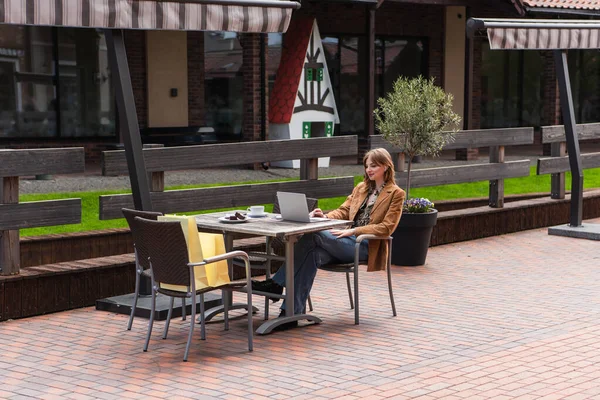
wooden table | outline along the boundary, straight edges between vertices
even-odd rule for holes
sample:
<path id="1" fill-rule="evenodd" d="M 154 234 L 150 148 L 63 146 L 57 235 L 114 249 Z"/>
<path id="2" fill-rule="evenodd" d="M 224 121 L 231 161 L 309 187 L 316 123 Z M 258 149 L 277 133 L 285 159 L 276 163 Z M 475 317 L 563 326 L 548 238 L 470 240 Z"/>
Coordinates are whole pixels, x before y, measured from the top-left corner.
<path id="1" fill-rule="evenodd" d="M 236 211 L 229 211 L 196 215 L 196 221 L 199 231 L 221 232 L 224 234 L 226 251 L 231 251 L 232 247 L 234 234 L 241 234 L 259 236 L 276 237 L 282 239 L 285 244 L 285 256 L 286 278 L 285 287 L 286 315 L 264 322 L 257 330 L 257 334 L 266 334 L 271 332 L 276 326 L 293 321 L 308 320 L 317 323 L 322 321 L 314 315 L 302 314 L 294 314 L 294 245 L 303 234 L 335 228 L 343 228 L 349 225 L 352 221 L 340 220 L 328 220 L 305 223 L 280 220 L 275 218 L 279 214 L 268 214 L 267 217 L 249 219 L 243 223 L 225 223 L 218 220 L 228 214 L 232 214 Z"/>

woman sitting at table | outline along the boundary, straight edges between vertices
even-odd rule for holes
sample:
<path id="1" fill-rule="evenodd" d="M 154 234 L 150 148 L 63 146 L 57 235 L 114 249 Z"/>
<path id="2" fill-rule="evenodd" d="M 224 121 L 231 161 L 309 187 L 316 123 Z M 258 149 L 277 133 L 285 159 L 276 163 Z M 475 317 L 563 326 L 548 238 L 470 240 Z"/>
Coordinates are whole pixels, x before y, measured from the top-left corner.
<path id="1" fill-rule="evenodd" d="M 387 150 L 380 148 L 367 152 L 363 159 L 365 171 L 364 180 L 355 187 L 352 193 L 338 209 L 325 214 L 318 208 L 310 212 L 311 216 L 353 221 L 352 227 L 348 229 L 334 229 L 304 235 L 295 245 L 294 260 L 294 314 L 301 314 L 305 312 L 305 305 L 319 266 L 334 263 L 353 263 L 357 235 L 372 234 L 380 236 L 390 236 L 395 229 L 400 219 L 406 193 L 395 184 L 395 174 L 393 162 Z M 368 260 L 368 272 L 385 269 L 388 251 L 386 242 L 378 240 L 363 240 L 360 246 L 360 261 Z M 272 278 L 264 281 L 253 281 L 252 286 L 254 290 L 277 294 L 282 294 L 285 283 L 285 266 L 282 266 Z M 298 325 L 296 321 L 281 326 L 287 328 Z M 281 308 L 281 316 L 285 315 L 285 301 Z M 280 299 L 273 299 L 274 303 Z"/>

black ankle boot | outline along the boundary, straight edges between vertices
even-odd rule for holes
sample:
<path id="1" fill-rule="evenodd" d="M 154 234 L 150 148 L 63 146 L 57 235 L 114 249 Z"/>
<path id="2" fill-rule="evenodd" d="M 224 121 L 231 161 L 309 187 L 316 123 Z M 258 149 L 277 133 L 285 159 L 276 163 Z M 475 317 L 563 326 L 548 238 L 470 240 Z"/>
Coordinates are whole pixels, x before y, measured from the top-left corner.
<path id="1" fill-rule="evenodd" d="M 268 279 L 263 281 L 252 281 L 252 290 L 255 291 L 264 292 L 273 294 L 282 295 L 284 288 L 271 279 Z M 271 298 L 272 302 L 274 303 L 278 302 L 281 298 Z"/>

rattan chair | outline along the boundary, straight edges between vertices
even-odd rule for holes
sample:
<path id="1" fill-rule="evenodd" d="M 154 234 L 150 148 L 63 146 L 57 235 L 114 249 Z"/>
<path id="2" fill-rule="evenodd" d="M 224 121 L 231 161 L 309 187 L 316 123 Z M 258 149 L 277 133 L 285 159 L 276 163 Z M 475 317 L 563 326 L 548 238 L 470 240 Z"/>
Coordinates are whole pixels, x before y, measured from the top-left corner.
<path id="1" fill-rule="evenodd" d="M 353 308 L 355 312 L 355 324 L 359 325 L 359 265 L 361 261 L 364 262 L 367 260 L 359 260 L 359 253 L 360 245 L 363 240 L 383 240 L 387 241 L 388 249 L 388 257 L 386 265 L 388 287 L 393 315 L 393 316 L 397 316 L 392 288 L 391 275 L 391 265 L 392 237 L 383 237 L 367 234 L 357 236 L 355 250 L 354 262 L 352 263 L 327 264 L 319 267 L 319 269 L 332 272 L 338 272 L 345 273 L 351 309 Z M 354 298 L 353 300 L 350 278 L 351 272 L 354 276 Z"/>
<path id="2" fill-rule="evenodd" d="M 133 321 L 135 314 L 140 291 L 141 277 L 144 276 L 150 279 L 150 275 L 147 250 L 141 246 L 137 246 L 139 235 L 133 224 L 134 217 L 139 217 L 147 219 L 156 220 L 158 216 L 163 216 L 161 212 L 142 211 L 124 208 L 123 207 L 122 212 L 129 226 L 133 237 L 135 257 L 136 273 L 135 289 L 132 307 L 127 327 L 127 330 L 131 330 Z M 182 299 L 182 319 L 185 320 L 186 313 L 185 308 L 185 299 Z"/>
<path id="3" fill-rule="evenodd" d="M 133 222 L 141 234 L 141 240 L 148 251 L 152 283 L 152 303 L 147 335 L 143 350 L 147 352 L 153 326 L 156 300 L 156 294 L 160 293 L 171 297 L 170 307 L 163 333 L 163 339 L 166 339 L 172 313 L 174 298 L 191 298 L 192 304 L 189 334 L 183 360 L 187 361 L 195 324 L 196 310 L 196 296 L 200 295 L 200 304 L 201 338 L 205 338 L 204 301 L 204 293 L 216 290 L 223 290 L 225 331 L 229 329 L 228 308 L 229 297 L 227 292 L 243 288 L 244 286 L 251 287 L 250 267 L 247 254 L 242 251 L 234 251 L 207 258 L 200 262 L 190 263 L 189 259 L 187 245 L 180 222 L 162 221 L 155 221 L 136 217 Z M 238 281 L 233 281 L 224 285 L 197 289 L 195 277 L 195 267 L 233 258 L 237 257 L 243 259 L 246 273 L 246 279 Z M 248 313 L 248 350 L 253 351 L 253 336 L 252 313 Z M 247 300 L 248 308 L 252 309 L 252 295 L 251 290 L 247 290 Z M 182 286 L 181 290 L 161 288 L 162 284 Z"/>
<path id="4" fill-rule="evenodd" d="M 267 237 L 265 245 L 266 252 L 259 252 L 253 251 L 248 253 L 251 269 L 263 270 L 267 279 L 271 278 L 272 266 L 281 266 L 285 258 L 283 255 L 285 251 L 285 243 L 279 238 L 275 238 Z M 317 207 L 318 203 L 318 199 L 312 198 L 306 198 L 307 202 L 308 210 L 311 211 Z M 265 306 L 264 319 L 268 321 L 269 315 L 269 297 L 265 297 Z M 280 207 L 276 196 L 273 205 L 273 213 L 280 214 Z M 243 266 L 243 261 L 234 259 L 234 265 Z M 314 311 L 311 300 L 309 295 L 308 299 L 308 303 L 310 311 Z"/>

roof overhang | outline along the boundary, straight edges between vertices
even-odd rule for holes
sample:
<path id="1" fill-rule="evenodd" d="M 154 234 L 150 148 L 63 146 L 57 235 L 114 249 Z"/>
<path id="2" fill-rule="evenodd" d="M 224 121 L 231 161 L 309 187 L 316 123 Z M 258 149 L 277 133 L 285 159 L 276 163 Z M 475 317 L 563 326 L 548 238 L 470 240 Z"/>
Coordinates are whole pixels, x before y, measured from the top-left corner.
<path id="1" fill-rule="evenodd" d="M 600 21 L 594 20 L 550 20 L 490 19 L 470 18 L 467 22 L 467 36 L 472 37 L 478 32 L 487 32 L 491 49 L 537 49 L 541 50 L 558 49 L 600 49 Z"/>
<path id="2" fill-rule="evenodd" d="M 298 1 L 276 0 L 0 0 L 0 23 L 9 24 L 104 28 L 158 30 L 194 30 L 250 32 L 286 32 L 293 10 L 301 7 Z"/>

